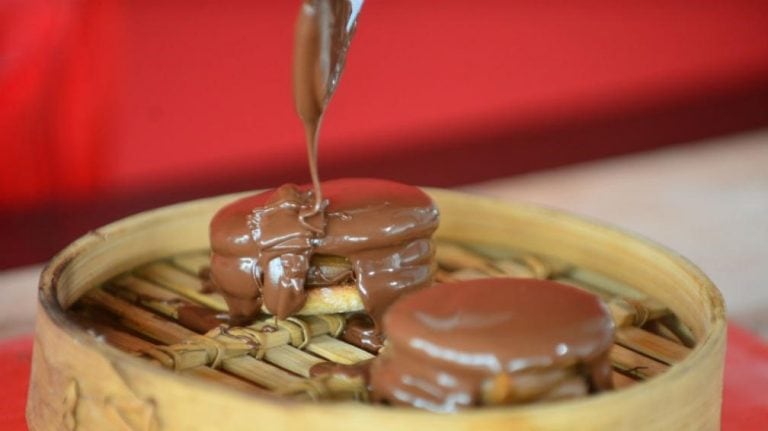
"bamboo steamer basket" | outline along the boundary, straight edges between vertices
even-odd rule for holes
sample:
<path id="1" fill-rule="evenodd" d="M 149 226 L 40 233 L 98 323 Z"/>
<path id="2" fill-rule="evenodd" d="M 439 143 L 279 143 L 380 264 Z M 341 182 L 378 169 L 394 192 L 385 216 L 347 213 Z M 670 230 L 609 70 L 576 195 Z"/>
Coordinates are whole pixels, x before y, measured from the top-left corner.
<path id="1" fill-rule="evenodd" d="M 31 430 L 248 430 L 263 426 L 272 431 L 294 429 L 326 429 L 335 431 L 373 429 L 421 430 L 512 429 L 523 431 L 569 430 L 719 430 L 726 332 L 723 298 L 707 277 L 685 259 L 659 245 L 618 230 L 553 210 L 503 202 L 442 190 L 427 190 L 441 209 L 441 224 L 435 238 L 491 247 L 508 247 L 548 256 L 594 271 L 631 286 L 663 303 L 687 326 L 697 342 L 684 359 L 651 380 L 622 389 L 566 401 L 507 407 L 485 407 L 448 415 L 350 402 L 324 403 L 302 402 L 251 393 L 165 370 L 111 346 L 73 322 L 66 310 L 87 292 L 119 274 L 153 260 L 208 247 L 208 222 L 219 208 L 243 195 L 227 195 L 166 207 L 128 217 L 83 236 L 56 256 L 41 275 L 32 370 L 26 418 Z"/>

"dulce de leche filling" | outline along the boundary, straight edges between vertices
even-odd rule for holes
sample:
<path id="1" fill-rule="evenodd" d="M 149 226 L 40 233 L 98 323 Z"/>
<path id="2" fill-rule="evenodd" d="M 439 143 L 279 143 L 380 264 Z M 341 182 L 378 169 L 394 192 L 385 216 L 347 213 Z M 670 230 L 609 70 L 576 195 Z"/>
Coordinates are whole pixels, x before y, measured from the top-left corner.
<path id="1" fill-rule="evenodd" d="M 609 353 L 613 340 L 613 323 L 605 307 L 597 297 L 567 285 L 545 280 L 493 278 L 438 285 L 404 297 L 389 309 L 383 322 L 388 344 L 370 365 L 371 400 L 396 405 L 407 405 L 434 411 L 448 412 L 471 406 L 520 403 L 577 396 L 611 387 Z"/>
<path id="2" fill-rule="evenodd" d="M 211 276 L 213 283 L 225 296 L 233 321 L 246 321 L 256 316 L 263 305 L 281 320 L 301 310 L 307 295 L 306 283 L 313 255 L 341 257 L 347 260 L 351 269 L 350 276 L 360 295 L 365 309 L 378 327 L 384 311 L 398 296 L 424 287 L 432 280 L 434 248 L 431 237 L 438 224 L 438 211 L 428 196 L 418 188 L 386 180 L 368 179 L 342 179 L 324 182 L 322 188 L 326 197 L 322 211 L 304 219 L 301 215 L 313 206 L 313 193 L 309 186 L 288 185 L 237 201 L 221 209 L 211 222 L 210 232 L 212 249 Z M 314 268 L 312 279 L 322 278 L 322 269 Z"/>

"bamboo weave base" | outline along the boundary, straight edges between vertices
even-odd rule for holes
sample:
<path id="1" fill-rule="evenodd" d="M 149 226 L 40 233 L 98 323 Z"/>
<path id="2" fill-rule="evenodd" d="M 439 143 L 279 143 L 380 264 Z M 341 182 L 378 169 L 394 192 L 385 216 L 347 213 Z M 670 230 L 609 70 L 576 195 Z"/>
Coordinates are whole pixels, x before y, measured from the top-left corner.
<path id="1" fill-rule="evenodd" d="M 208 264 L 208 251 L 201 251 L 152 262 L 113 279 L 100 288 L 90 291 L 69 311 L 75 321 L 115 347 L 186 375 L 191 375 L 247 391 L 306 400 L 350 399 L 367 401 L 367 394 L 361 380 L 336 377 L 319 380 L 309 378 L 309 370 L 315 364 L 326 361 L 344 364 L 352 364 L 371 358 L 372 354 L 338 339 L 344 327 L 346 317 L 342 314 L 295 317 L 280 322 L 267 315 L 247 327 L 219 327 L 207 332 L 184 326 L 178 317 L 184 308 L 209 310 L 213 313 L 226 313 L 227 307 L 221 294 L 205 292 L 201 275 Z M 694 342 L 691 332 L 663 305 L 635 289 L 591 271 L 529 254 L 499 249 L 474 249 L 449 242 L 439 242 L 437 250 L 438 269 L 435 281 L 446 282 L 492 276 L 530 277 L 560 281 L 595 293 L 606 300 L 617 326 L 616 341 L 611 352 L 615 388 L 621 389 L 658 375 L 686 357 Z"/>

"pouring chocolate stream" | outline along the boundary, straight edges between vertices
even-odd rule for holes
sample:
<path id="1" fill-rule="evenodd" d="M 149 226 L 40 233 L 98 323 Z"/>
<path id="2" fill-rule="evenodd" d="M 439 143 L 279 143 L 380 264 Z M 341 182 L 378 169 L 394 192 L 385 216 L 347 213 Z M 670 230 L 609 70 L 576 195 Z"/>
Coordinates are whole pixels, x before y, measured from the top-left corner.
<path id="1" fill-rule="evenodd" d="M 300 216 L 303 224 L 319 233 L 316 227 L 306 224 L 306 219 L 322 211 L 323 200 L 317 164 L 319 131 L 325 110 L 336 89 L 344 67 L 348 48 L 356 28 L 357 18 L 363 4 L 363 0 L 305 0 L 302 5 L 296 25 L 293 65 L 293 87 L 296 110 L 305 128 L 307 151 L 314 196 L 314 202 L 310 211 L 303 212 Z"/>

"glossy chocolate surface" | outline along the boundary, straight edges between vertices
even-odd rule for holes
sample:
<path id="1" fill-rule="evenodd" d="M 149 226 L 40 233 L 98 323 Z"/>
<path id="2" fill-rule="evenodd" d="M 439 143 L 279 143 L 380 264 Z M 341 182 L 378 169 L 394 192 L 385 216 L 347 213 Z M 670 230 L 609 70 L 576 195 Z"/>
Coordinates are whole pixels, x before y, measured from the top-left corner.
<path id="1" fill-rule="evenodd" d="M 613 342 L 613 321 L 598 297 L 566 285 L 546 280 L 493 278 L 437 285 L 404 297 L 389 310 L 383 322 L 388 344 L 371 366 L 372 399 L 396 405 L 408 405 L 435 411 L 447 412 L 482 404 L 516 403 L 578 395 L 611 387 L 608 352 Z"/>
<path id="2" fill-rule="evenodd" d="M 313 254 L 342 257 L 348 261 L 352 271 L 352 277 L 368 313 L 375 323 L 380 323 L 383 312 L 399 295 L 419 289 L 430 283 L 433 270 L 434 246 L 430 238 L 438 224 L 438 211 L 428 196 L 418 188 L 386 180 L 368 179 L 341 179 L 322 183 L 327 203 L 324 211 L 306 219 L 307 227 L 300 221 L 299 213 L 312 205 L 312 192 L 309 186 L 288 185 L 234 202 L 218 212 L 211 223 L 212 266 L 211 275 L 213 282 L 224 295 L 234 320 L 249 319 L 257 315 L 262 304 L 279 318 L 283 319 L 298 311 L 306 300 L 306 282 Z"/>
<path id="3" fill-rule="evenodd" d="M 355 346 L 372 353 L 378 352 L 382 347 L 384 343 L 384 334 L 377 330 L 376 326 L 372 319 L 367 315 L 359 313 L 349 316 L 346 320 L 345 328 L 341 335 L 341 339 Z"/>

